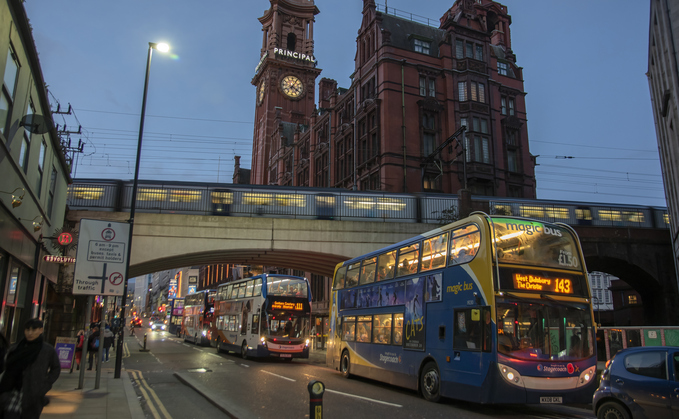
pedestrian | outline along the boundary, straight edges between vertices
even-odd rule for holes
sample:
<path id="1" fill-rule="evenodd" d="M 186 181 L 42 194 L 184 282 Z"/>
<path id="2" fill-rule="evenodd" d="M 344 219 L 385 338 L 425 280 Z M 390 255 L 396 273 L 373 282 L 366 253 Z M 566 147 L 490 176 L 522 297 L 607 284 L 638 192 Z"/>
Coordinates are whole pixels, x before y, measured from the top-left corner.
<path id="1" fill-rule="evenodd" d="M 113 346 L 114 342 L 114 337 L 113 333 L 110 329 L 110 325 L 106 325 L 104 332 L 104 343 L 103 341 L 104 347 L 103 346 L 104 352 L 102 356 L 102 362 L 109 362 L 109 349 Z"/>
<path id="2" fill-rule="evenodd" d="M 84 329 L 83 331 L 82 329 L 78 331 L 76 339 L 77 339 L 76 344 L 75 354 L 76 364 L 76 369 L 79 370 L 80 368 L 82 356 L 83 347 L 85 339 L 84 338 Z"/>
<path id="3" fill-rule="evenodd" d="M 43 323 L 38 317 L 27 321 L 24 327 L 24 337 L 8 351 L 6 362 L 6 369 L 0 380 L 0 403 L 2 407 L 3 419 L 35 419 L 39 418 L 44 407 L 49 401 L 46 394 L 60 375 L 61 368 L 56 349 L 44 341 L 43 334 Z"/>
<path id="4" fill-rule="evenodd" d="M 92 370 L 92 366 L 94 357 L 94 353 L 98 351 L 100 343 L 100 333 L 98 325 L 94 324 L 92 328 L 90 335 L 88 338 L 88 370 Z"/>

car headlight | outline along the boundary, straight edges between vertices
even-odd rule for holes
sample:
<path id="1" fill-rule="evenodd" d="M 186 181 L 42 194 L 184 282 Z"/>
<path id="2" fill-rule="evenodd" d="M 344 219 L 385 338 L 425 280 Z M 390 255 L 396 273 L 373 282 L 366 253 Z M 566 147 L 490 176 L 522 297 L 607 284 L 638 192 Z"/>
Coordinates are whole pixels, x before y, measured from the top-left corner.
<path id="1" fill-rule="evenodd" d="M 203 330 L 202 333 L 203 336 L 207 336 L 207 330 Z"/>
<path id="2" fill-rule="evenodd" d="M 502 377 L 511 384 L 522 387 L 524 386 L 522 380 L 521 376 L 518 371 L 510 367 L 503 364 L 498 363 L 498 368 Z"/>
<path id="3" fill-rule="evenodd" d="M 160 328 L 163 330 L 167 329 L 166 328 L 166 326 L 164 325 Z"/>
<path id="4" fill-rule="evenodd" d="M 582 386 L 588 384 L 596 375 L 596 367 L 592 366 L 581 373 L 579 377 L 578 383 L 576 387 Z"/>

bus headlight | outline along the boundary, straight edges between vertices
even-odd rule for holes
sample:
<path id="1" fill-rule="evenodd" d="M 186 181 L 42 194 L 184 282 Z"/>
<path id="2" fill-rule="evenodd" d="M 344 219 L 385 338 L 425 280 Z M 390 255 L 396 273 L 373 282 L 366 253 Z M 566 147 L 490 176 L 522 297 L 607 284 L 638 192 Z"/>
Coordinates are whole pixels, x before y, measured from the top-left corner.
<path id="1" fill-rule="evenodd" d="M 202 333 L 203 336 L 207 336 L 207 330 L 203 330 Z"/>
<path id="2" fill-rule="evenodd" d="M 593 366 L 584 371 L 580 374 L 578 384 L 577 386 L 580 386 L 588 384 L 596 375 L 596 368 L 597 367 Z"/>
<path id="3" fill-rule="evenodd" d="M 306 347 L 309 347 L 310 341 L 309 339 L 306 339 L 305 343 Z"/>
<path id="4" fill-rule="evenodd" d="M 260 341 L 262 345 L 262 346 L 266 346 L 266 339 L 263 335 L 261 338 L 260 336 Z"/>
<path id="5" fill-rule="evenodd" d="M 523 387 L 523 383 L 520 374 L 514 369 L 510 367 L 503 364 L 497 363 L 500 373 L 505 380 L 511 384 Z"/>

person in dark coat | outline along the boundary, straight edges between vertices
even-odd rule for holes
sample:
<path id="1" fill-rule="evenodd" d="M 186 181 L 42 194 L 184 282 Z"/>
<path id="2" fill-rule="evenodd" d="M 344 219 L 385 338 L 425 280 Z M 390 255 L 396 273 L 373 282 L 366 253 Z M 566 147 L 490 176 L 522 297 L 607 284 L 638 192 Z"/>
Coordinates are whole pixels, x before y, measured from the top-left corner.
<path id="1" fill-rule="evenodd" d="M 43 322 L 39 319 L 35 318 L 29 320 L 24 327 L 24 338 L 10 348 L 6 360 L 6 368 L 0 380 L 0 402 L 4 419 L 38 419 L 45 405 L 49 402 L 46 395 L 59 376 L 61 369 L 59 360 L 56 350 L 43 340 Z"/>
<path id="2" fill-rule="evenodd" d="M 95 353 L 98 353 L 98 347 L 95 347 L 95 342 L 100 336 L 100 331 L 98 325 L 94 325 L 90 334 L 87 341 L 88 343 L 88 370 L 92 370 L 93 361 L 94 359 Z M 103 343 L 100 339 L 100 344 L 104 344 Z"/>

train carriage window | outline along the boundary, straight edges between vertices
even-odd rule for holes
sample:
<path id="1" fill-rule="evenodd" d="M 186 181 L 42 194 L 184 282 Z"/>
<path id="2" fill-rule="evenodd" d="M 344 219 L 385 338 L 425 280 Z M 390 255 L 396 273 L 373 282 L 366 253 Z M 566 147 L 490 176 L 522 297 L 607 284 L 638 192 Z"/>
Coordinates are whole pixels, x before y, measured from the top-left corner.
<path id="1" fill-rule="evenodd" d="M 392 344 L 401 346 L 403 343 L 403 325 L 404 313 L 395 313 L 393 316 L 393 329 Z"/>
<path id="2" fill-rule="evenodd" d="M 161 189 L 143 188 L 139 188 L 137 195 L 137 201 L 165 201 L 167 196 L 167 191 Z"/>
<path id="3" fill-rule="evenodd" d="M 478 227 L 475 225 L 469 225 L 462 228 L 457 229 L 452 232 L 451 244 L 450 257 L 449 266 L 466 263 L 472 260 L 478 251 L 480 243 L 480 233 Z"/>
<path id="4" fill-rule="evenodd" d="M 421 271 L 426 271 L 443 267 L 445 266 L 447 250 L 448 234 L 445 233 L 424 241 L 422 249 L 422 256 Z"/>
<path id="5" fill-rule="evenodd" d="M 347 317 L 343 317 L 342 326 L 342 340 L 347 341 L 355 341 L 356 322 L 356 318 L 353 316 L 349 316 Z"/>
<path id="6" fill-rule="evenodd" d="M 275 198 L 276 203 L 278 206 L 289 207 L 302 207 L 306 206 L 306 200 L 304 195 L 292 194 L 277 194 Z"/>
<path id="7" fill-rule="evenodd" d="M 418 272 L 419 256 L 419 250 L 420 244 L 416 243 L 399 249 L 398 258 L 398 272 L 397 276 L 403 276 Z"/>
<path id="8" fill-rule="evenodd" d="M 345 287 L 348 288 L 358 285 L 358 279 L 360 267 L 360 262 L 348 265 L 347 272 L 345 283 Z"/>
<path id="9" fill-rule="evenodd" d="M 372 334 L 372 316 L 358 316 L 357 320 L 356 339 L 357 342 L 370 342 Z"/>
<path id="10" fill-rule="evenodd" d="M 396 262 L 396 251 L 392 251 L 378 256 L 378 263 L 377 280 L 380 281 L 394 278 L 394 274 Z"/>
<path id="11" fill-rule="evenodd" d="M 375 315 L 373 319 L 373 338 L 372 342 L 380 344 L 391 344 L 392 332 L 392 314 L 383 314 L 381 315 Z"/>
<path id="12" fill-rule="evenodd" d="M 242 196 L 242 202 L 244 205 L 267 206 L 273 204 L 273 194 L 267 193 L 244 193 Z"/>
<path id="13" fill-rule="evenodd" d="M 371 283 L 375 281 L 375 273 L 377 257 L 364 260 L 362 265 L 360 274 L 359 283 L 362 284 Z"/>
<path id="14" fill-rule="evenodd" d="M 102 198 L 104 194 L 104 187 L 102 186 L 97 187 L 93 186 L 82 186 L 78 185 L 70 189 L 72 197 L 72 199 L 94 200 L 98 200 Z"/>
<path id="15" fill-rule="evenodd" d="M 343 266 L 337 270 L 334 282 L 334 284 L 333 288 L 336 289 L 340 289 L 344 288 L 345 283 L 346 271 L 346 266 Z"/>
<path id="16" fill-rule="evenodd" d="M 251 297 L 253 296 L 254 286 L 254 281 L 252 280 L 248 280 L 250 281 L 247 281 L 245 296 L 246 297 Z"/>
<path id="17" fill-rule="evenodd" d="M 381 211 L 385 211 L 398 212 L 402 211 L 406 208 L 406 204 L 404 198 L 377 198 L 377 209 Z"/>
<path id="18" fill-rule="evenodd" d="M 254 287 L 253 296 L 260 296 L 261 294 L 262 282 L 262 278 L 257 278 L 256 280 L 255 278 Z"/>
<path id="19" fill-rule="evenodd" d="M 182 202 L 186 203 L 197 202 L 201 200 L 202 196 L 202 191 L 198 190 L 187 190 L 173 189 L 169 191 L 169 202 Z"/>
<path id="20" fill-rule="evenodd" d="M 212 204 L 232 204 L 233 202 L 233 194 L 232 192 L 220 191 L 213 191 L 211 194 L 211 200 Z"/>

